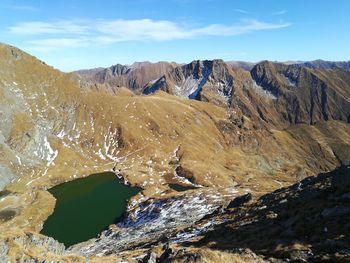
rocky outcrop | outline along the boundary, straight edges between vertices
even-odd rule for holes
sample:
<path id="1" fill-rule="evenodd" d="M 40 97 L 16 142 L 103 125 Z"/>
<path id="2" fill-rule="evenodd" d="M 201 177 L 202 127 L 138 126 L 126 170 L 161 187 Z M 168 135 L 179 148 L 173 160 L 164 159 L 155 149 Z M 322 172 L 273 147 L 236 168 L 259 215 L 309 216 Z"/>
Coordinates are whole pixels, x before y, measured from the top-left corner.
<path id="1" fill-rule="evenodd" d="M 117 64 L 112 66 L 108 68 L 99 68 L 91 70 L 82 70 L 75 72 L 84 77 L 100 84 L 104 84 L 107 85 L 101 89 L 110 89 L 115 90 L 121 87 L 125 87 L 139 94 L 147 84 L 155 81 L 168 72 L 173 69 L 176 65 L 175 63 L 163 62 L 154 63 L 146 62 L 137 62 L 131 65 L 125 65 Z"/>
<path id="2" fill-rule="evenodd" d="M 322 261 L 345 262 L 350 259 L 350 254 L 348 249 L 350 245 L 350 240 L 347 234 L 350 230 L 350 207 L 349 203 L 350 167 L 345 166 L 328 173 L 321 174 L 316 177 L 311 177 L 301 181 L 289 187 L 279 189 L 272 193 L 263 196 L 253 203 L 230 209 L 226 213 L 215 216 L 225 218 L 224 223 L 215 226 L 213 230 L 206 233 L 200 241 L 196 241 L 185 244 L 197 247 L 208 246 L 213 249 L 217 249 L 225 251 L 237 247 L 245 247 L 260 255 L 285 260 L 296 260 L 308 262 L 318 262 Z M 213 221 L 216 217 L 205 220 Z"/>
<path id="3" fill-rule="evenodd" d="M 33 233 L 26 233 L 25 235 L 17 237 L 8 237 L 0 240 L 0 261 L 3 262 L 45 262 L 49 261 L 54 262 L 86 262 L 87 258 L 80 256 L 71 254 L 66 251 L 64 245 L 49 237 L 47 237 Z"/>
<path id="4" fill-rule="evenodd" d="M 231 96 L 233 84 L 233 79 L 230 67 L 221 60 L 215 60 L 211 61 L 207 60 L 203 61 L 198 60 L 186 65 L 181 66 L 176 68 L 164 76 L 164 77 L 153 84 L 147 87 L 143 91 L 144 94 L 149 94 L 158 90 L 162 90 L 174 95 L 184 98 L 195 99 L 200 99 L 202 93 L 204 88 L 212 89 L 221 94 L 223 99 L 225 100 Z"/>
<path id="5" fill-rule="evenodd" d="M 103 231 L 99 237 L 70 247 L 70 252 L 90 256 L 96 254 L 102 254 L 107 255 L 112 254 L 116 254 L 122 251 L 144 247 L 148 247 L 152 244 L 162 240 L 166 241 L 168 237 L 178 233 L 174 237 L 174 241 L 186 240 L 192 236 L 192 237 L 206 230 L 199 228 L 195 231 L 187 233 L 181 233 L 180 229 L 191 227 L 196 228 L 195 222 L 201 219 L 205 216 L 211 213 L 216 209 L 238 194 L 238 191 L 230 192 L 230 189 L 222 189 L 218 192 L 206 189 L 200 189 L 196 191 L 191 190 L 184 194 L 170 198 L 157 200 L 149 198 L 135 206 L 128 208 L 127 216 L 113 228 Z"/>

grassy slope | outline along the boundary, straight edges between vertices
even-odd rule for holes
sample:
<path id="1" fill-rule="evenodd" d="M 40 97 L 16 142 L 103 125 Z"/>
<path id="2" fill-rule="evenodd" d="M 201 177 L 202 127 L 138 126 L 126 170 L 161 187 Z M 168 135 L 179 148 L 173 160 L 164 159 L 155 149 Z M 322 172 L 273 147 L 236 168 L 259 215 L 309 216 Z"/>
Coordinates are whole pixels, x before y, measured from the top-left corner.
<path id="1" fill-rule="evenodd" d="M 166 183 L 173 182 L 174 152 L 178 147 L 179 164 L 182 168 L 182 175 L 201 185 L 220 188 L 237 185 L 258 194 L 267 192 L 296 181 L 299 177 L 325 170 L 330 170 L 340 163 L 339 156 L 346 161 L 346 153 L 333 154 L 350 144 L 350 129 L 348 125 L 338 122 L 331 122 L 312 127 L 308 126 L 282 131 L 269 131 L 264 128 L 254 128 L 254 124 L 248 119 L 239 127 L 232 122 L 232 112 L 209 103 L 184 100 L 162 93 L 140 97 L 125 93 L 120 96 L 111 96 L 107 94 L 81 89 L 77 76 L 59 72 L 15 48 L 0 45 L 1 70 L 0 107 L 11 110 L 6 115 L 1 127 L 5 139 L 1 146 L 0 164 L 6 166 L 16 178 L 7 188 L 12 193 L 0 203 L 0 209 L 15 209 L 19 213 L 11 220 L 0 223 L 0 232 L 4 236 L 16 236 L 27 231 L 39 232 L 43 222 L 52 211 L 54 206 L 54 199 L 45 189 L 62 182 L 112 168 L 116 162 L 107 156 L 118 157 L 117 167 L 128 181 L 144 188 L 144 194 L 156 197 L 162 192 L 172 195 Z M 41 141 L 46 137 L 52 149 L 58 153 L 56 159 L 48 161 L 34 154 L 42 148 L 46 159 L 49 151 Z M 110 145 L 107 152 L 105 145 L 106 140 Z M 21 156 L 21 165 L 17 159 L 16 155 Z M 316 140 L 316 146 L 311 143 L 311 139 Z M 325 152 L 320 157 L 318 151 Z"/>

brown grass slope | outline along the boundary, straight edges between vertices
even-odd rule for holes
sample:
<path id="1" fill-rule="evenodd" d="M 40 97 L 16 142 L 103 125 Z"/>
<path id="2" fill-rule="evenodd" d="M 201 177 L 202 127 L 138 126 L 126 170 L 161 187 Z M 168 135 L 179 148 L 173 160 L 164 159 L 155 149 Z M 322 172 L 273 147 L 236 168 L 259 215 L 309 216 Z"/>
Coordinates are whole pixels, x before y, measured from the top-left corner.
<path id="1" fill-rule="evenodd" d="M 270 129 L 248 110 L 238 110 L 241 104 L 237 102 L 235 107 L 220 107 L 212 103 L 193 100 L 186 100 L 161 92 L 148 96 L 135 96 L 124 90 L 117 96 L 91 89 L 74 74 L 65 74 L 46 65 L 35 58 L 13 47 L 0 44 L 0 186 L 8 193 L 1 199 L 0 210 L 10 215 L 0 222 L 0 232 L 3 238 L 14 238 L 32 233 L 37 237 L 44 221 L 53 211 L 55 200 L 46 189 L 59 183 L 116 167 L 127 181 L 144 189 L 143 194 L 155 198 L 160 198 L 161 193 L 177 194 L 168 187 L 169 182 L 181 183 L 178 178 L 184 177 L 196 184 L 217 189 L 235 186 L 255 194 L 264 193 L 289 184 L 305 176 L 328 170 L 349 162 L 350 129 L 347 123 L 336 121 L 321 122 L 314 126 L 296 126 L 286 130 Z M 230 74 L 247 76 L 242 72 L 234 72 L 229 68 Z M 225 73 L 226 69 L 217 75 Z"/>

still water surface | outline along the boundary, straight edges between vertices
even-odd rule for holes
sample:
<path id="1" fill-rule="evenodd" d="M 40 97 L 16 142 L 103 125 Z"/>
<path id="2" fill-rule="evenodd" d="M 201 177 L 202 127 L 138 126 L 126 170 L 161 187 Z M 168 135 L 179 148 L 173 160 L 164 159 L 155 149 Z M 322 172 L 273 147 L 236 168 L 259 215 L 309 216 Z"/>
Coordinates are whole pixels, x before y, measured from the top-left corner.
<path id="1" fill-rule="evenodd" d="M 110 172 L 104 172 L 106 173 L 94 174 L 84 178 L 75 180 L 55 186 L 48 191 L 57 199 L 54 212 L 45 222 L 41 233 L 52 237 L 68 246 L 96 237 L 99 233 L 123 214 L 126 208 L 128 199 L 137 194 L 141 189 L 127 186 L 120 182 L 114 174 Z"/>

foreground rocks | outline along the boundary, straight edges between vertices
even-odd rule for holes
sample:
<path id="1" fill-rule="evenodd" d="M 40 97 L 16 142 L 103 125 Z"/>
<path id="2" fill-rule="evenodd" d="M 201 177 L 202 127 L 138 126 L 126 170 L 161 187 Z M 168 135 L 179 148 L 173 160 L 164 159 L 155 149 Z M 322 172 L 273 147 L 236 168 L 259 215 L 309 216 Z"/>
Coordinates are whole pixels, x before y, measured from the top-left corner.
<path id="1" fill-rule="evenodd" d="M 348 198 L 350 186 L 350 167 L 344 166 L 332 172 L 321 174 L 316 177 L 310 177 L 292 186 L 280 189 L 261 197 L 255 202 L 231 209 L 226 213 L 216 216 L 226 218 L 225 222 L 214 227 L 213 231 L 208 231 L 200 240 L 183 244 L 187 246 L 201 247 L 206 246 L 215 249 L 225 250 L 235 247 L 246 247 L 259 254 L 263 255 L 267 258 L 277 258 L 283 260 L 292 260 L 310 262 L 326 261 L 331 262 L 346 262 L 350 260 L 350 240 L 348 234 L 350 230 L 350 203 Z"/>
<path id="2" fill-rule="evenodd" d="M 219 207 L 226 203 L 231 199 L 238 195 L 238 191 L 230 189 L 222 190 L 220 192 L 209 189 L 200 189 L 198 190 L 191 190 L 184 194 L 166 199 L 155 200 L 150 198 L 144 201 L 133 208 L 129 207 L 127 215 L 121 222 L 107 230 L 102 232 L 99 238 L 90 240 L 70 247 L 70 251 L 84 255 L 91 256 L 96 254 L 101 255 L 117 254 L 120 252 L 138 248 L 149 247 L 154 244 L 166 242 L 171 238 L 173 242 L 179 242 L 194 237 L 207 230 L 214 223 L 196 227 L 196 222 L 204 217 L 209 215 L 215 211 Z"/>

